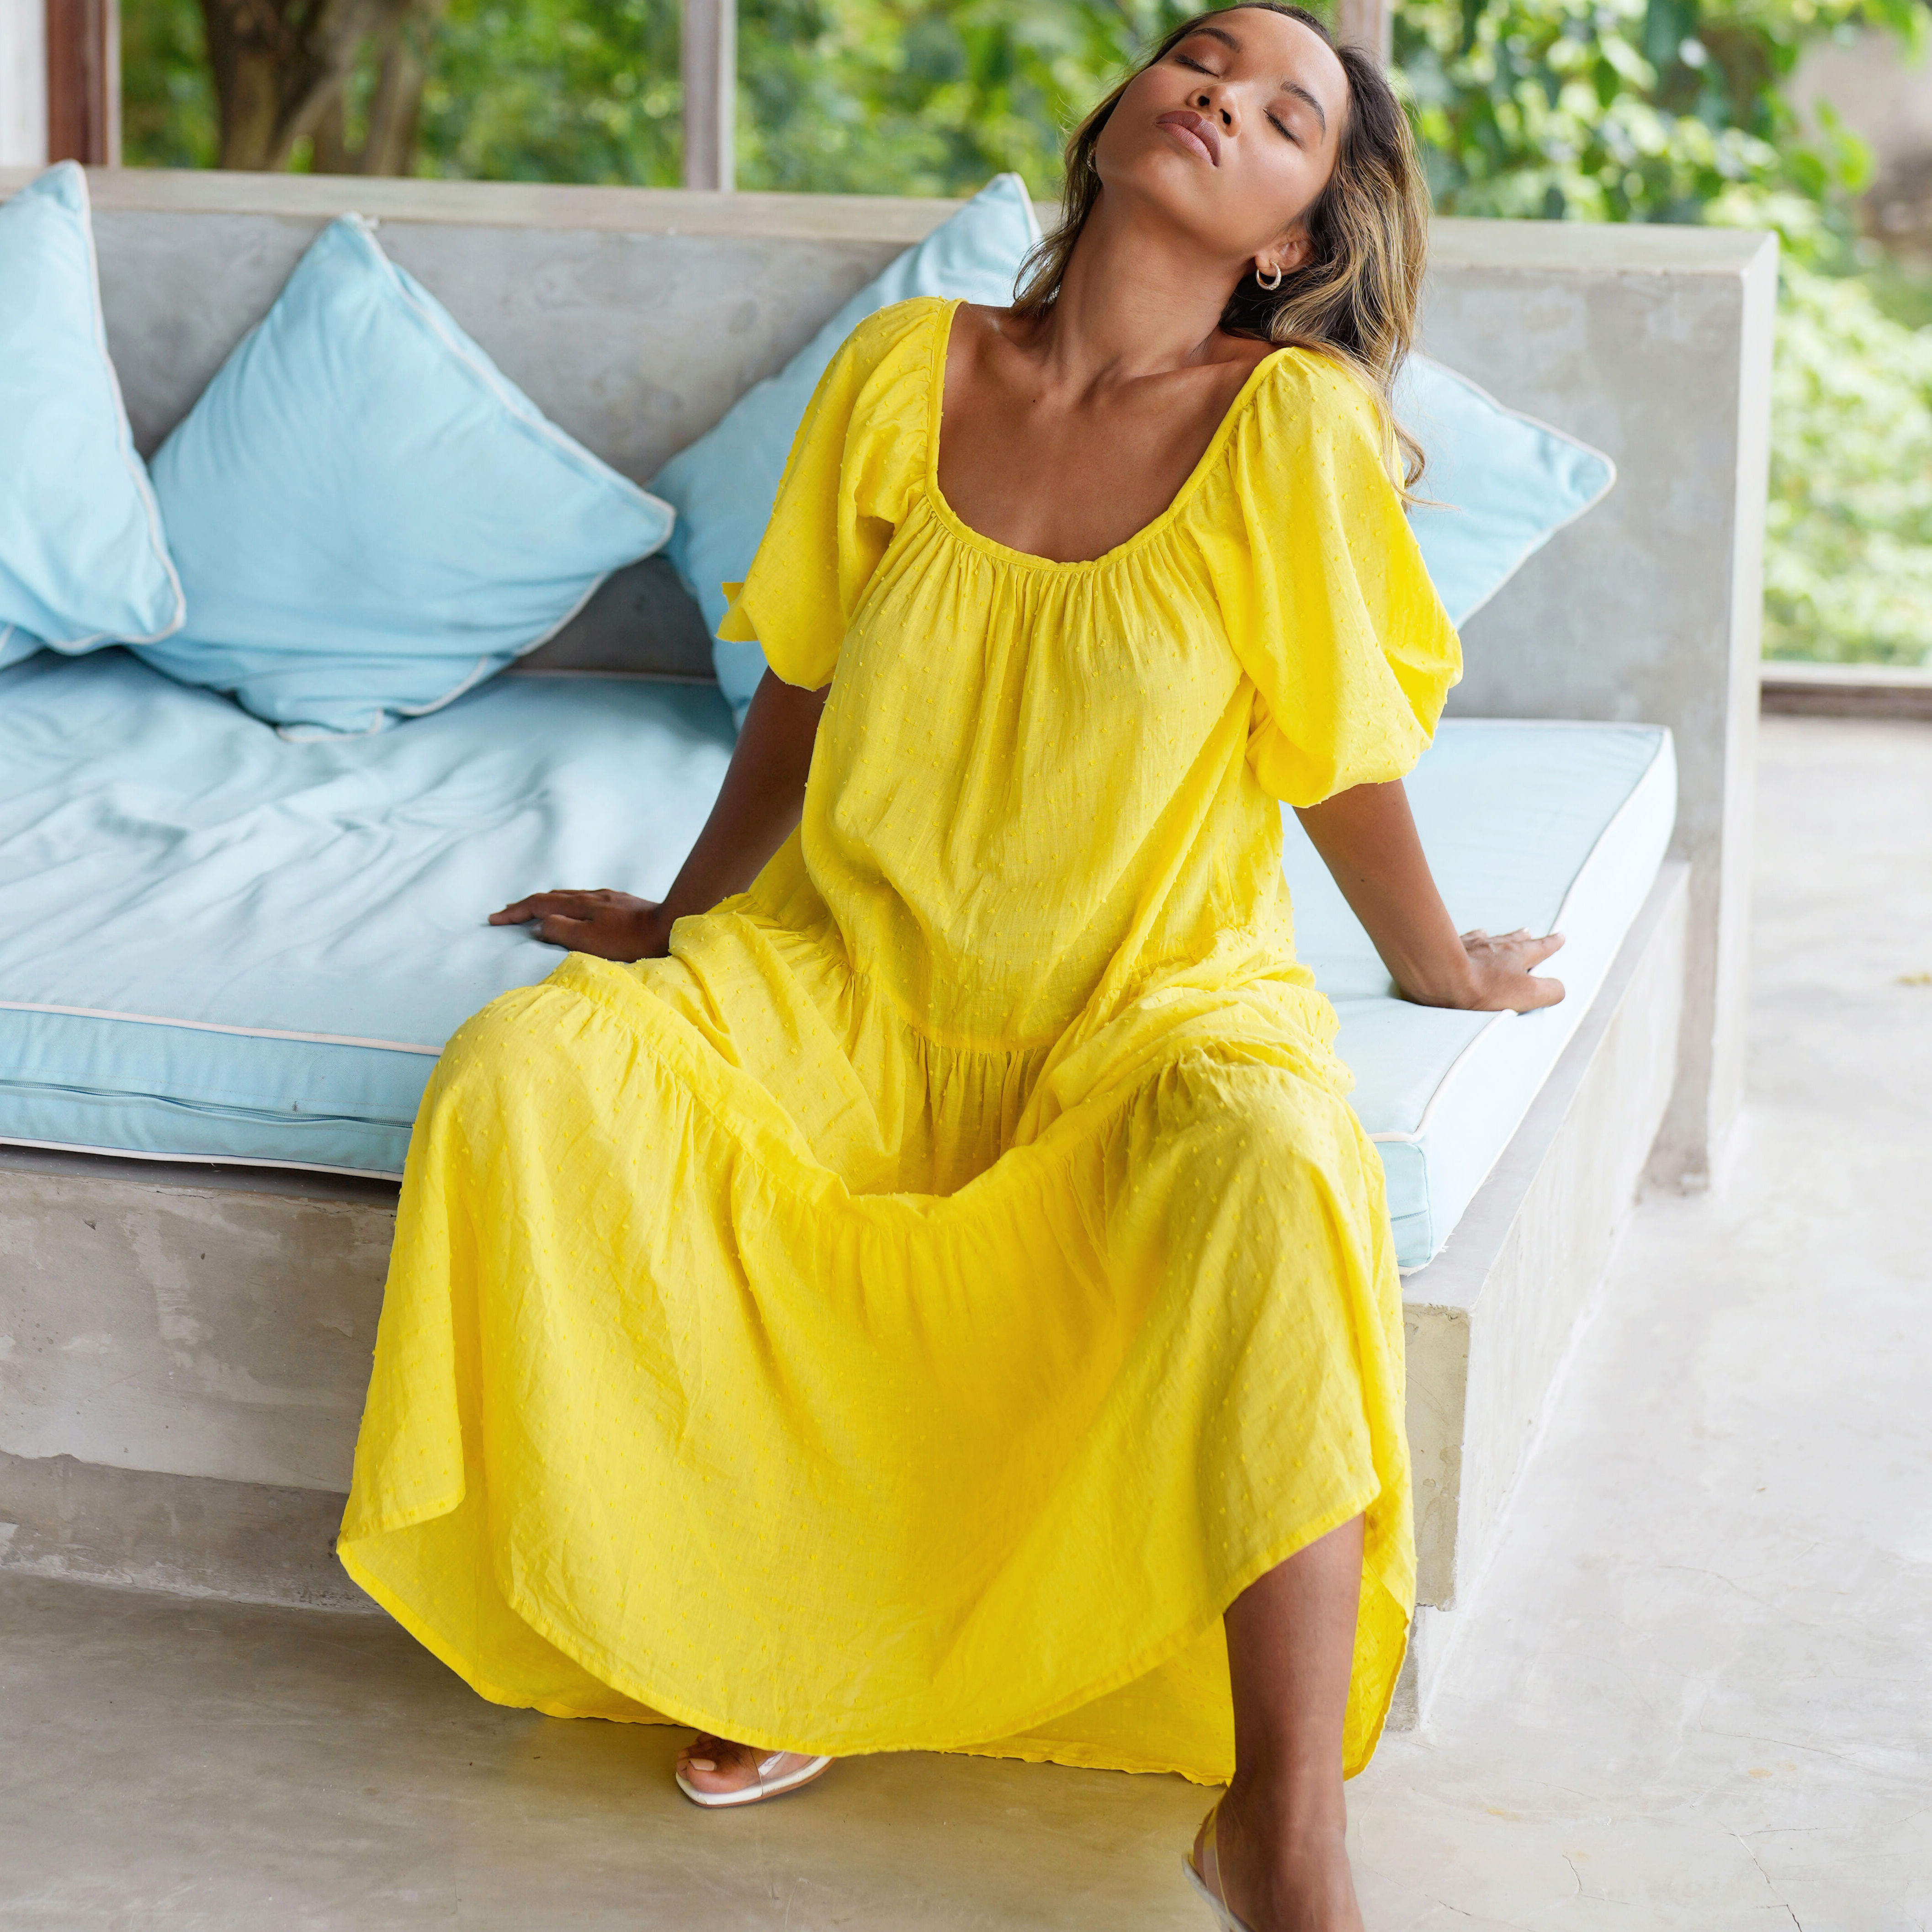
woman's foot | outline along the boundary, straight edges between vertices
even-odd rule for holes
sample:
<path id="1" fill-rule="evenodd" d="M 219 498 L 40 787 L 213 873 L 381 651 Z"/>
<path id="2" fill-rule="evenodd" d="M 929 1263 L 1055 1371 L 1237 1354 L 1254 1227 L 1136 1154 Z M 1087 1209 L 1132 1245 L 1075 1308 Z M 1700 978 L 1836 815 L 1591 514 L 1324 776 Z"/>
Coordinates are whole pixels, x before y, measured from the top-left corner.
<path id="1" fill-rule="evenodd" d="M 830 1757 L 788 1752 L 775 1753 L 701 1732 L 679 1754 L 676 1780 L 687 1796 L 704 1807 L 722 1807 L 758 1802 L 801 1787 L 823 1774 L 832 1762 Z"/>
<path id="2" fill-rule="evenodd" d="M 1212 1893 L 1218 1880 L 1221 1897 L 1232 1916 L 1250 1932 L 1364 1932 L 1345 1844 L 1346 1817 L 1271 1820 L 1267 1829 L 1257 1822 L 1278 1808 L 1232 1790 L 1203 1823 L 1192 1855 L 1194 1868 Z"/>

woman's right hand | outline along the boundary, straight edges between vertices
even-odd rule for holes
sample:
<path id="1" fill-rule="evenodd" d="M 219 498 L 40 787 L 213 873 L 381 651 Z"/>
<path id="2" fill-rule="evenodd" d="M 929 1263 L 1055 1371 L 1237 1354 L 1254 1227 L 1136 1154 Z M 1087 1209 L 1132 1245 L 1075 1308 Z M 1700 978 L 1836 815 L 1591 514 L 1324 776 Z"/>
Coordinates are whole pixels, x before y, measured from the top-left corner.
<path id="1" fill-rule="evenodd" d="M 614 890 L 558 890 L 532 895 L 490 914 L 491 926 L 536 923 L 536 937 L 555 946 L 625 963 L 668 956 L 671 927 L 680 917 L 704 913 L 748 886 L 799 823 L 825 691 L 808 692 L 786 685 L 767 670 L 755 692 L 720 790 L 700 835 L 662 904 Z"/>
<path id="2" fill-rule="evenodd" d="M 624 963 L 668 956 L 671 921 L 661 904 L 614 890 L 562 890 L 533 895 L 507 905 L 489 916 L 492 926 L 536 922 L 536 938 L 555 946 Z"/>
<path id="3" fill-rule="evenodd" d="M 1462 997 L 1430 1003 L 1456 1006 L 1469 1010 L 1527 1012 L 1560 1003 L 1566 994 L 1561 980 L 1537 975 L 1534 970 L 1564 945 L 1562 934 L 1534 935 L 1526 928 L 1494 937 L 1479 928 L 1459 935 L 1471 969 L 1469 987 Z"/>

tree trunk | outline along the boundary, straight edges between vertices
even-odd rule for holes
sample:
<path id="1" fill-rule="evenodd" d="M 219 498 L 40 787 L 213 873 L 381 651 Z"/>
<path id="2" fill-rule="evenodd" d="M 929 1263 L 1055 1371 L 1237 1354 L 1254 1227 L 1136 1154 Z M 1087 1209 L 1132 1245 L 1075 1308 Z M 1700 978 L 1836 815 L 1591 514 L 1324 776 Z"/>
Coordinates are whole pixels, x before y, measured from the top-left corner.
<path id="1" fill-rule="evenodd" d="M 313 145 L 311 167 L 316 173 L 339 175 L 359 172 L 360 155 L 347 144 L 346 89 L 338 86 L 316 116 L 311 130 Z"/>
<path id="2" fill-rule="evenodd" d="M 423 28 L 442 8 L 442 0 L 420 0 L 418 20 L 404 23 L 386 46 L 369 112 L 368 127 L 359 161 L 359 171 L 366 175 L 404 176 L 412 172 L 422 94 L 428 74 Z"/>
<path id="3" fill-rule="evenodd" d="M 226 168 L 270 170 L 284 166 L 298 140 L 310 133 L 339 94 L 362 45 L 370 35 L 394 36 L 408 16 L 429 11 L 428 0 L 201 0 L 220 121 L 219 165 Z"/>

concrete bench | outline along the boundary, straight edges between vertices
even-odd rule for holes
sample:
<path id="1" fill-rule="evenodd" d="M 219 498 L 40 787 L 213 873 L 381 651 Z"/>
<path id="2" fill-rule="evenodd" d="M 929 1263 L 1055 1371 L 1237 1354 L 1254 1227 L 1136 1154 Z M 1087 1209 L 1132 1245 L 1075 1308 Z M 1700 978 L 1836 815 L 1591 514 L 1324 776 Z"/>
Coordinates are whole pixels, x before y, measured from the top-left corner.
<path id="1" fill-rule="evenodd" d="M 1723 231 L 1450 221 L 1437 224 L 1424 344 L 1511 404 L 1575 430 L 1614 456 L 1622 480 L 1606 504 L 1552 542 L 1467 628 L 1468 672 L 1454 715 L 1652 721 L 1675 732 L 1682 785 L 1674 851 L 1593 1007 L 1444 1253 L 1405 1282 L 1423 1604 L 1396 1721 L 1415 1722 L 1577 1327 L 1642 1180 L 1695 1186 L 1708 1174 L 1737 1103 L 1774 248 L 1768 237 Z M 0 1148 L 0 1566 L 263 1600 L 365 1607 L 330 1552 L 368 1372 L 394 1204 L 385 1183 Z M 944 216 L 948 204 L 878 200 L 104 171 L 92 181 L 110 338 L 140 444 L 151 452 L 273 296 L 320 224 L 351 207 L 380 219 L 385 249 L 431 286 L 513 378 L 568 430 L 640 482 L 802 344 L 850 292 Z"/>

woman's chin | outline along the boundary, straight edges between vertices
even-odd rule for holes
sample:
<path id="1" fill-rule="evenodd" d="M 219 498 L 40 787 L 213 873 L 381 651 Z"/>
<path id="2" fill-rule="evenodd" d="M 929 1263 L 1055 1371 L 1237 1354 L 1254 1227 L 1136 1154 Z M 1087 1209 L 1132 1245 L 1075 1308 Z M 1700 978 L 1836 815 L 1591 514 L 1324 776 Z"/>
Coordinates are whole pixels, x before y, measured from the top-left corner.
<path id="1" fill-rule="evenodd" d="M 1204 252 L 1224 253 L 1208 214 L 1211 200 L 1222 186 L 1219 171 L 1201 151 L 1186 148 L 1158 130 L 1150 142 L 1104 165 L 1100 170 L 1104 190 L 1114 199 L 1118 212 L 1180 230 L 1198 240 Z"/>

